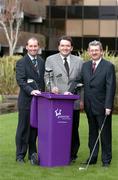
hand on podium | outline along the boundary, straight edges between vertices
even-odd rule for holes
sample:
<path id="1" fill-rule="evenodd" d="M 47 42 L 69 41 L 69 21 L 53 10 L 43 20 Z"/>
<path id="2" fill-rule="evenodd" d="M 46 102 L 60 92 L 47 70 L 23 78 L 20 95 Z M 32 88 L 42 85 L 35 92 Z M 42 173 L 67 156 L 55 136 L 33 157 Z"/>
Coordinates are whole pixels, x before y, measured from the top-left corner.
<path id="1" fill-rule="evenodd" d="M 64 91 L 64 95 L 74 95 L 70 92 L 66 91 L 65 93 Z"/>
<path id="2" fill-rule="evenodd" d="M 80 110 L 83 111 L 84 109 L 84 103 L 81 99 L 80 101 Z"/>
<path id="3" fill-rule="evenodd" d="M 58 87 L 53 87 L 52 89 L 52 93 L 57 94 L 59 94 L 59 90 Z"/>
<path id="4" fill-rule="evenodd" d="M 33 90 L 31 93 L 31 95 L 37 96 L 37 95 L 41 94 L 41 91 L 37 90 Z"/>

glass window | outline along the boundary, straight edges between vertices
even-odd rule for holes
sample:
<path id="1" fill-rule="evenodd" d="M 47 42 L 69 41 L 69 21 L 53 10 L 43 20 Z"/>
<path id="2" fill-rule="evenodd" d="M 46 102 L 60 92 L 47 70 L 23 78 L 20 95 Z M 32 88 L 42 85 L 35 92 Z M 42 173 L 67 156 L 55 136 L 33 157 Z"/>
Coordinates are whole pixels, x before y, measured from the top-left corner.
<path id="1" fill-rule="evenodd" d="M 99 21 L 97 20 L 84 20 L 83 23 L 83 35 L 99 35 Z"/>
<path id="2" fill-rule="evenodd" d="M 83 40 L 83 49 L 85 50 L 89 49 L 88 48 L 89 41 L 90 42 L 94 40 L 99 40 L 99 38 L 95 36 L 93 37 L 84 37 Z"/>
<path id="3" fill-rule="evenodd" d="M 24 29 L 23 27 L 24 31 L 29 31 L 30 33 L 30 27 L 29 18 L 25 17 L 24 20 Z"/>
<path id="4" fill-rule="evenodd" d="M 67 18 L 71 18 L 69 19 L 76 18 L 82 18 L 82 6 L 68 6 L 67 9 Z"/>
<path id="5" fill-rule="evenodd" d="M 97 5 L 95 6 L 99 5 L 99 0 L 84 0 L 84 5 L 89 5 L 87 6 L 95 5 L 93 6 Z"/>
<path id="6" fill-rule="evenodd" d="M 67 20 L 66 23 L 66 33 L 67 35 L 75 37 L 76 36 L 82 36 L 82 20 Z"/>
<path id="7" fill-rule="evenodd" d="M 60 19 L 52 19 L 51 22 L 51 31 L 53 35 L 57 35 L 64 34 L 65 30 L 65 20 L 60 20 L 62 19 L 58 20 Z"/>
<path id="8" fill-rule="evenodd" d="M 103 37 L 115 37 L 116 35 L 116 21 L 114 20 L 101 20 L 100 23 L 100 36 Z"/>
<path id="9" fill-rule="evenodd" d="M 80 51 L 81 49 L 82 51 L 82 38 L 80 37 L 72 37 L 73 42 L 74 46 L 74 50 L 76 50 L 76 53 L 74 54 L 78 55 Z M 79 52 L 78 53 L 78 51 L 79 51 Z"/>
<path id="10" fill-rule="evenodd" d="M 35 33 L 35 25 L 34 24 L 30 24 L 30 32 Z"/>
<path id="11" fill-rule="evenodd" d="M 101 5 L 112 6 L 117 4 L 117 0 L 100 0 L 100 3 Z"/>
<path id="12" fill-rule="evenodd" d="M 47 9 L 47 19 L 50 15 L 51 13 L 51 18 L 65 18 L 66 14 L 66 7 L 64 6 L 48 6 Z"/>
<path id="13" fill-rule="evenodd" d="M 94 6 L 90 6 L 89 8 L 89 6 L 85 6 L 84 9 L 84 19 L 98 19 L 99 17 L 99 12 L 98 9 L 99 11 L 98 7 Z"/>
<path id="14" fill-rule="evenodd" d="M 103 6 L 99 8 L 100 18 L 101 19 L 116 19 L 117 17 L 117 7 L 113 6 Z"/>
<path id="15" fill-rule="evenodd" d="M 101 43 L 102 43 L 104 51 L 107 47 L 108 49 L 109 50 L 115 50 L 115 46 L 116 42 L 115 38 L 100 38 Z"/>

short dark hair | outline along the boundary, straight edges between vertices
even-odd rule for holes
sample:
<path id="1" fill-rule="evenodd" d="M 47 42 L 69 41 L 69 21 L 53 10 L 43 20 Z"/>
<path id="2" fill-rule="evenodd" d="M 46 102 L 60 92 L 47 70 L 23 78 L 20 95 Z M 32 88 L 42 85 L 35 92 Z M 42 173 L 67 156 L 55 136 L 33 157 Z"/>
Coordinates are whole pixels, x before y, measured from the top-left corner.
<path id="1" fill-rule="evenodd" d="M 59 38 L 57 43 L 58 43 L 59 46 L 61 40 L 66 40 L 70 42 L 71 44 L 71 46 L 73 46 L 73 42 L 71 37 L 69 36 L 64 35 Z"/>
<path id="2" fill-rule="evenodd" d="M 35 37 L 31 37 L 27 40 L 26 45 L 27 46 L 29 41 L 32 40 L 37 41 L 39 46 L 40 44 L 37 38 Z"/>

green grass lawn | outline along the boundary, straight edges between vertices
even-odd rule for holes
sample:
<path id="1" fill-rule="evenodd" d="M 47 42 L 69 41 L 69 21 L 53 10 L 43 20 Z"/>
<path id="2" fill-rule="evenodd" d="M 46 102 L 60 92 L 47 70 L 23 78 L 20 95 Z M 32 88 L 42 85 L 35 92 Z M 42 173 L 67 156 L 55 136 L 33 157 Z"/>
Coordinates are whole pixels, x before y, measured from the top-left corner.
<path id="1" fill-rule="evenodd" d="M 59 167 L 49 168 L 37 166 L 33 166 L 27 161 L 24 165 L 20 165 L 15 162 L 15 135 L 17 123 L 17 113 L 13 113 L 5 115 L 0 115 L 0 180 L 45 180 L 68 180 L 66 179 L 72 180 L 76 180 L 74 179 L 81 180 L 117 180 L 118 178 L 118 115 L 114 115 L 113 118 L 113 126 L 112 130 L 113 134 L 113 157 L 111 165 L 109 168 L 103 168 L 101 165 L 101 155 L 99 152 L 99 158 L 97 164 L 93 166 L 89 166 L 88 170 L 80 171 L 79 172 L 80 163 L 87 159 L 89 151 L 88 150 L 87 142 L 88 138 L 88 131 L 87 122 L 85 114 L 81 114 L 80 129 L 80 135 L 81 145 L 78 153 L 78 157 L 77 161 L 73 164 L 63 167 Z"/>

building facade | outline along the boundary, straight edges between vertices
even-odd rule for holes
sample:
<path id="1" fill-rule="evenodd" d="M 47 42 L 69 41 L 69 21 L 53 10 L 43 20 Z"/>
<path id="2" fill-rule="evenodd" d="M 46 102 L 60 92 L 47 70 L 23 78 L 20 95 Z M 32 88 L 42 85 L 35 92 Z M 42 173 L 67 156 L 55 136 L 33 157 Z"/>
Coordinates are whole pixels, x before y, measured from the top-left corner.
<path id="1" fill-rule="evenodd" d="M 47 24 L 49 28 L 48 39 L 48 50 L 54 50 L 56 47 L 57 38 L 61 35 L 65 34 L 69 35 L 73 38 L 75 51 L 76 50 L 80 50 L 87 49 L 88 43 L 94 39 L 99 40 L 103 43 L 103 48 L 106 49 L 106 46 L 110 52 L 117 52 L 118 50 L 118 0 L 54 0 L 50 0 L 48 5 L 46 9 L 46 18 Z"/>
<path id="2" fill-rule="evenodd" d="M 44 53 L 47 55 L 51 54 L 55 51 L 57 51 L 57 39 L 62 35 L 68 35 L 72 37 L 74 44 L 74 50 L 78 51 L 86 50 L 89 42 L 96 39 L 101 41 L 104 49 L 108 48 L 108 51 L 118 53 L 118 0 L 41 0 L 22 0 L 23 6 L 24 17 L 21 29 L 22 32 L 18 42 L 18 48 L 22 46 L 25 47 L 25 43 L 27 38 L 34 35 L 40 39 Z M 1 36 L 0 41 L 1 47 L 6 46 L 7 42 L 4 43 L 3 36 Z"/>

